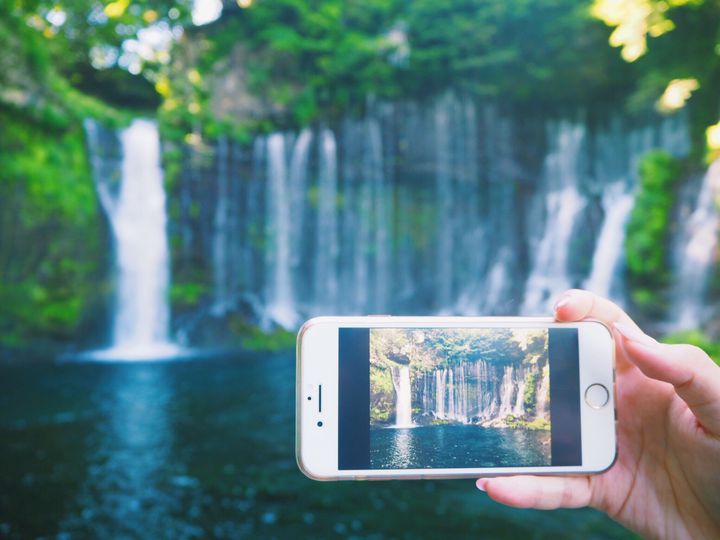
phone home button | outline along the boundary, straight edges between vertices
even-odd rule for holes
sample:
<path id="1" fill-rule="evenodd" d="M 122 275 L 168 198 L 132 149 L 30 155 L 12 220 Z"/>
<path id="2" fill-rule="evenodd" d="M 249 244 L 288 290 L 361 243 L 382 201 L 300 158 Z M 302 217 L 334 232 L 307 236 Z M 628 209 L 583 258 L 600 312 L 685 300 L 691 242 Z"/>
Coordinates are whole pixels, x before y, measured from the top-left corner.
<path id="1" fill-rule="evenodd" d="M 604 385 L 596 383 L 589 386 L 585 392 L 585 401 L 591 408 L 599 409 L 605 406 L 609 400 L 609 391 Z"/>

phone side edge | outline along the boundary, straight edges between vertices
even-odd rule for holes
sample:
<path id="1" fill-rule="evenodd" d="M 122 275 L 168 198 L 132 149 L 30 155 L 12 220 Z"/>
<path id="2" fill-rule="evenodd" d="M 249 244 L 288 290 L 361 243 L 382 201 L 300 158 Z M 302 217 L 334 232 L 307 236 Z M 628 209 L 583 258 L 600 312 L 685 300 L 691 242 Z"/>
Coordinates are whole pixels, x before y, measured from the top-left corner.
<path id="1" fill-rule="evenodd" d="M 315 317 L 306 321 L 299 329 L 296 340 L 296 381 L 295 390 L 296 396 L 295 403 L 296 407 L 295 414 L 295 452 L 296 464 L 303 475 L 312 480 L 317 481 L 332 481 L 343 479 L 336 475 L 320 475 L 313 472 L 307 465 L 303 458 L 302 447 L 302 366 L 303 359 L 302 352 L 303 341 L 309 329 L 318 325 L 323 324 L 331 323 L 337 318 L 329 317 Z"/>
<path id="2" fill-rule="evenodd" d="M 581 389 L 581 396 L 593 384 L 602 384 L 609 392 L 609 403 L 604 407 L 597 408 L 590 405 L 585 399 L 581 398 L 581 405 L 583 421 L 582 437 L 583 451 L 583 464 L 587 467 L 586 474 L 599 474 L 611 468 L 617 460 L 618 451 L 617 428 L 617 395 L 615 381 L 616 357 L 616 347 L 615 338 L 611 326 L 604 321 L 596 319 L 584 319 L 580 322 L 584 328 L 581 339 L 581 383 L 584 379 Z M 584 425 L 591 419 L 591 424 Z M 589 463 L 584 461 L 590 457 Z"/>

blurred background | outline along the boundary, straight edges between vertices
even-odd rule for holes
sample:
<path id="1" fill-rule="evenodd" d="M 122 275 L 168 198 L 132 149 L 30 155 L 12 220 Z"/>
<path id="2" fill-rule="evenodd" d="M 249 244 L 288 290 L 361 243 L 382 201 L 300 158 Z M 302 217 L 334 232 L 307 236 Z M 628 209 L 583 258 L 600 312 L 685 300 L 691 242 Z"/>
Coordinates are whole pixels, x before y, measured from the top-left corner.
<path id="1" fill-rule="evenodd" d="M 65 0 L 12 0 L 0 3 L 0 475 L 0 538 L 214 538 L 273 537 L 433 538 L 443 535 L 503 538 L 630 538 L 630 533 L 593 510 L 542 512 L 503 509 L 475 490 L 473 481 L 339 484 L 315 484 L 299 474 L 294 461 L 294 335 L 304 318 L 322 314 L 548 315 L 559 292 L 579 286 L 615 299 L 652 333 L 666 340 L 698 343 L 717 359 L 720 339 L 718 238 L 720 182 L 720 5 L 716 0 L 415 0 Z"/>

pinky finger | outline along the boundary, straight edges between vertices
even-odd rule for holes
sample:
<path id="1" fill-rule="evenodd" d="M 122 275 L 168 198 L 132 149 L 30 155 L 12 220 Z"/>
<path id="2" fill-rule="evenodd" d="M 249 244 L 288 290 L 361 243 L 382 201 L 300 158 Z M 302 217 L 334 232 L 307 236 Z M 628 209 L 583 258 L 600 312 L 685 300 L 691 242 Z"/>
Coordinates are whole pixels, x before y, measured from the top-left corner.
<path id="1" fill-rule="evenodd" d="M 497 502 L 517 508 L 533 508 L 546 510 L 560 508 L 578 508 L 590 505 L 592 495 L 590 479 L 586 477 L 534 476 L 510 476 L 508 477 L 484 478 L 477 479 L 476 485 L 480 489 L 487 492 L 490 497 Z"/>

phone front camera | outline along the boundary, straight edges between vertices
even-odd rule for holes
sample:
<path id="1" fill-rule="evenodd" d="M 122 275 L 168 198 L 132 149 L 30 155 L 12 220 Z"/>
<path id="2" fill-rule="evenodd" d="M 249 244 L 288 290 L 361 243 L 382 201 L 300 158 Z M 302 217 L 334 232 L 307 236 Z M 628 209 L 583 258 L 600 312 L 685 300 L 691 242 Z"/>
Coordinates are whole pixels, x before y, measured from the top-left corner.
<path id="1" fill-rule="evenodd" d="M 317 424 L 318 427 L 322 427 L 323 426 L 323 422 L 322 421 L 318 421 Z"/>
<path id="2" fill-rule="evenodd" d="M 312 396 L 308 396 L 307 399 L 307 400 L 311 400 L 312 398 Z"/>

